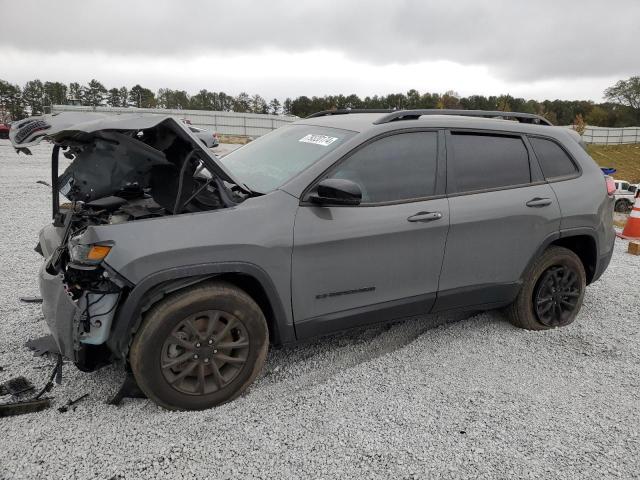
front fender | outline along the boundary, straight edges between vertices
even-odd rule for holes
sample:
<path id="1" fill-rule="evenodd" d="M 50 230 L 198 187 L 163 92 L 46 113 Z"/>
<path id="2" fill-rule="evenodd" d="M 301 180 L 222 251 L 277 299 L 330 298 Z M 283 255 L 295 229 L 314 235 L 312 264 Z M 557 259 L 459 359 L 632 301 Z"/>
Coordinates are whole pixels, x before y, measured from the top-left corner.
<path id="1" fill-rule="evenodd" d="M 259 282 L 267 296 L 274 314 L 274 321 L 273 328 L 275 335 L 274 342 L 279 343 L 288 343 L 296 340 L 292 318 L 290 312 L 285 309 L 275 286 L 268 274 L 256 264 L 238 262 L 223 262 L 191 265 L 172 268 L 157 272 L 146 277 L 133 288 L 118 310 L 110 336 L 107 343 L 110 349 L 119 360 L 127 359 L 130 343 L 142 320 L 142 314 L 165 295 L 171 292 L 223 274 L 242 274 L 252 277 Z"/>

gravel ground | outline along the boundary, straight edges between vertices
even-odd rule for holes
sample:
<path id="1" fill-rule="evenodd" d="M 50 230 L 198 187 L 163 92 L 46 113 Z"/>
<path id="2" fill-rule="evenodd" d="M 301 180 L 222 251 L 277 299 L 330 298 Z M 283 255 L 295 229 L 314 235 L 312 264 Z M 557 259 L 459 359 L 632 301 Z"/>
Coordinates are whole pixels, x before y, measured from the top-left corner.
<path id="1" fill-rule="evenodd" d="M 118 387 L 124 374 L 113 366 L 87 375 L 66 364 L 62 384 L 52 391 L 57 407 L 86 392 L 90 395 L 72 411 L 59 414 L 58 409 L 0 420 L 0 478 L 166 478 L 567 478 L 638 477 L 640 473 L 640 380 L 639 313 L 640 258 L 625 254 L 626 242 L 618 242 L 611 266 L 602 279 L 588 288 L 578 321 L 564 329 L 533 334 L 510 326 L 499 312 L 432 317 L 370 329 L 271 351 L 264 373 L 243 397 L 219 408 L 201 412 L 167 412 L 146 400 L 126 400 L 117 408 L 104 402 Z M 20 304 L 20 295 L 37 295 L 36 275 L 40 258 L 32 250 L 40 226 L 48 222 L 50 199 L 47 188 L 34 182 L 49 177 L 48 146 L 36 147 L 33 157 L 17 156 L 5 141 L 0 141 L 0 367 L 0 382 L 21 374 L 43 385 L 54 359 L 36 358 L 23 346 L 26 340 L 47 333 L 38 305 Z"/>

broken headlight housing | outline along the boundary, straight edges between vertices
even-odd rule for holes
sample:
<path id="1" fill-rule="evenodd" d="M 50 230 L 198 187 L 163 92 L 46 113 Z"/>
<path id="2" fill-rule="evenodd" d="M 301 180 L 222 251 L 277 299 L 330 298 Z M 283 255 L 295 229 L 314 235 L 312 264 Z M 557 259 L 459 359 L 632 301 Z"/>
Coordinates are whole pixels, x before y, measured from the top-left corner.
<path id="1" fill-rule="evenodd" d="M 72 262 L 75 263 L 87 265 L 97 265 L 101 263 L 108 254 L 112 247 L 109 245 L 85 244 L 71 244 L 69 250 L 69 255 Z"/>

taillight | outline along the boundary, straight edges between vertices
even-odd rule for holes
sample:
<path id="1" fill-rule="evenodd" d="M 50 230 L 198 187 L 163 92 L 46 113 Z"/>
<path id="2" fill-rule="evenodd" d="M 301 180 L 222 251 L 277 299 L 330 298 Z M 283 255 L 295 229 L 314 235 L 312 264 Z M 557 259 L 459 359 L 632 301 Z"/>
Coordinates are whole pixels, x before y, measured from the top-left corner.
<path id="1" fill-rule="evenodd" d="M 614 192 L 616 191 L 616 187 L 613 178 L 609 176 L 605 176 L 605 178 L 607 189 L 607 193 L 609 196 L 613 196 Z"/>

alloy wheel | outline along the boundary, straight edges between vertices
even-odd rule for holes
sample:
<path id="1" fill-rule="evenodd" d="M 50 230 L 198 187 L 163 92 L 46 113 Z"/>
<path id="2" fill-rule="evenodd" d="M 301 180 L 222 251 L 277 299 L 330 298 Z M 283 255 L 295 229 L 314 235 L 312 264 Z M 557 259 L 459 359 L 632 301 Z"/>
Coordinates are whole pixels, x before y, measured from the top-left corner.
<path id="1" fill-rule="evenodd" d="M 555 327 L 563 325 L 569 322 L 573 313 L 578 308 L 578 301 L 581 294 L 581 288 L 578 274 L 568 266 L 564 265 L 555 265 L 546 270 L 540 278 L 536 286 L 534 297 L 534 309 L 539 321 L 546 326 L 551 327 Z"/>
<path id="2" fill-rule="evenodd" d="M 218 391 L 233 381 L 246 365 L 249 351 L 249 339 L 246 329 L 241 320 L 229 313 L 217 310 L 209 310 L 193 314 L 179 322 L 165 341 L 161 350 L 161 368 L 164 379 L 176 390 L 189 395 L 204 395 Z"/>

